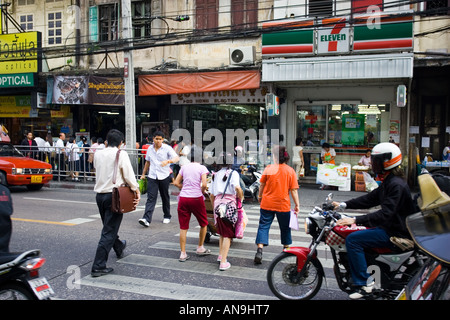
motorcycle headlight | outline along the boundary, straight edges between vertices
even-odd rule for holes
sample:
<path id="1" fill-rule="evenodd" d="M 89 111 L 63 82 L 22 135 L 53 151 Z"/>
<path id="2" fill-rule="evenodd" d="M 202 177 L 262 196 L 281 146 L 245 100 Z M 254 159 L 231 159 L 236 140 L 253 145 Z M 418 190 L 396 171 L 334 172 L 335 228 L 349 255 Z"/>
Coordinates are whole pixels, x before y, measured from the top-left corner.
<path id="1" fill-rule="evenodd" d="M 310 232 L 311 220 L 309 218 L 305 218 L 304 227 L 306 235 L 307 234 L 311 233 Z"/>

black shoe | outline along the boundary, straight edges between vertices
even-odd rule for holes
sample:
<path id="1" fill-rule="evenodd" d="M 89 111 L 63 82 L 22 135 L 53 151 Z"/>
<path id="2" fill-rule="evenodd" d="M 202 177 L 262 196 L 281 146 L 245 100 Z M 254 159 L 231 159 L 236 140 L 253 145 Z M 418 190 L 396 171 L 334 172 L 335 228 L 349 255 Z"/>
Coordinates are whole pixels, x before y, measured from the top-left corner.
<path id="1" fill-rule="evenodd" d="M 121 249 L 119 250 L 121 251 L 117 251 L 116 254 L 117 258 L 120 259 L 124 257 L 124 251 L 126 247 L 126 240 L 123 240 L 122 243 L 123 245 Z"/>
<path id="2" fill-rule="evenodd" d="M 257 264 L 262 264 L 262 248 L 258 248 L 257 251 L 257 252 L 254 259 L 254 263 Z"/>
<path id="3" fill-rule="evenodd" d="M 106 268 L 102 269 L 93 269 L 91 272 L 91 276 L 94 277 L 98 277 L 109 274 L 109 273 L 113 272 L 113 268 Z"/>

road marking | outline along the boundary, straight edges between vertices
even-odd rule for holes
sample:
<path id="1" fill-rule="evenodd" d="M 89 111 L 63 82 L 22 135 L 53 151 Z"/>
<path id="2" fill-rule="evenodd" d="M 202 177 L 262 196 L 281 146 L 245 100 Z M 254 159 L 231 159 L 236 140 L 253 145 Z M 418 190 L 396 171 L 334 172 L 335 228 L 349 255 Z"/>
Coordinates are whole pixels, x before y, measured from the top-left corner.
<path id="1" fill-rule="evenodd" d="M 40 201 L 51 202 L 58 202 L 69 203 L 84 204 L 97 205 L 96 202 L 91 202 L 68 200 L 61 199 L 43 198 L 24 197 L 23 199 L 26 200 Z"/>
<path id="2" fill-rule="evenodd" d="M 80 224 L 95 221 L 98 219 L 77 218 L 76 218 L 68 220 L 62 222 L 65 223 L 67 223 L 75 225 L 79 225 Z"/>
<path id="3" fill-rule="evenodd" d="M 68 222 L 47 221 L 43 220 L 27 219 L 21 218 L 11 218 L 12 220 L 17 221 L 30 222 L 37 223 L 50 224 L 59 225 L 72 226 L 76 225 L 76 224 Z"/>
<path id="4" fill-rule="evenodd" d="M 231 300 L 277 300 L 274 296 L 261 295 L 244 292 L 240 292 L 189 285 L 178 283 L 173 283 L 147 279 L 118 275 L 109 274 L 101 277 L 94 278 L 89 275 L 81 279 L 81 285 L 87 285 L 106 289 L 110 289 L 151 296 L 159 298 L 182 300 L 218 300 L 224 297 Z"/>
<path id="5" fill-rule="evenodd" d="M 202 261 L 190 260 L 186 263 L 182 263 L 176 259 L 162 257 L 143 255 L 135 254 L 131 254 L 116 262 L 123 263 L 143 266 L 147 267 L 160 268 L 171 270 L 183 271 L 197 273 L 227 277 L 231 277 L 241 279 L 262 281 L 266 281 L 266 270 L 246 267 L 242 267 L 234 265 L 232 266 L 233 272 L 223 272 L 219 270 L 219 263 L 203 262 Z M 215 262 L 216 256 L 212 254 L 214 260 Z M 205 259 L 211 260 L 211 258 L 203 257 Z"/>

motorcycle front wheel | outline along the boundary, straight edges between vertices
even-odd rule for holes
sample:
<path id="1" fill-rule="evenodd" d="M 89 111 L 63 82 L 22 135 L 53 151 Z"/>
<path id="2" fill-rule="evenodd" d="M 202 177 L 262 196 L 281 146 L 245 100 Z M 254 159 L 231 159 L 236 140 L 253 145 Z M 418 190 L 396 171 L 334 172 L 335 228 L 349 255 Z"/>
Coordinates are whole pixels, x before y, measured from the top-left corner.
<path id="1" fill-rule="evenodd" d="M 274 295 L 283 300 L 308 300 L 314 297 L 320 289 L 324 275 L 323 267 L 318 259 L 312 259 L 306 267 L 306 271 L 302 277 L 298 279 L 297 262 L 297 258 L 294 254 L 283 252 L 274 259 L 268 269 L 267 276 L 269 287 Z"/>

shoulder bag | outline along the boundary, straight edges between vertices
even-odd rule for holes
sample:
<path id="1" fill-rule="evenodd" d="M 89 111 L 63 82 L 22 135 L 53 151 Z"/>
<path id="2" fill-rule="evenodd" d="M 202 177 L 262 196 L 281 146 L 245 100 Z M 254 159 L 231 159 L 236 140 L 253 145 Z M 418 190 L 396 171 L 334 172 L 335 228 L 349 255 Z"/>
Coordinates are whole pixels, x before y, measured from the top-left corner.
<path id="1" fill-rule="evenodd" d="M 117 187 L 114 187 L 112 191 L 112 200 L 111 211 L 117 213 L 126 213 L 132 211 L 136 209 L 136 205 L 134 203 L 135 198 L 136 200 L 136 195 L 134 191 L 125 183 Z M 120 148 L 117 152 L 114 167 L 113 177 L 112 181 L 115 186 L 118 167 L 118 163 L 120 152 Z"/>
<path id="2" fill-rule="evenodd" d="M 236 223 L 238 218 L 236 205 L 236 201 L 235 199 L 232 201 L 224 202 L 220 202 L 216 205 L 215 210 L 216 215 L 223 220 L 228 222 L 234 226 Z M 227 182 L 221 198 L 220 200 L 224 200 L 225 193 L 230 182 L 231 176 L 232 175 L 234 171 L 232 170 L 227 180 Z"/>

